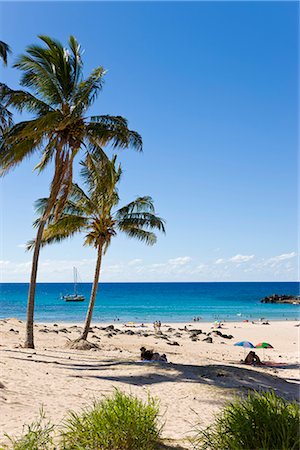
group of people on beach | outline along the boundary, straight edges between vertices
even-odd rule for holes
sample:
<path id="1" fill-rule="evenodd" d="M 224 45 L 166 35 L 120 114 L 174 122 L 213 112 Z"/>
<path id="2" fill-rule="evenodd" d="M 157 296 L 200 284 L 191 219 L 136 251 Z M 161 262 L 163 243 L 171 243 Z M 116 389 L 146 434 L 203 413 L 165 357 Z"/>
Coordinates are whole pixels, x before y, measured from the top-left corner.
<path id="1" fill-rule="evenodd" d="M 161 321 L 156 321 L 153 323 L 154 331 L 156 332 L 161 331 Z"/>

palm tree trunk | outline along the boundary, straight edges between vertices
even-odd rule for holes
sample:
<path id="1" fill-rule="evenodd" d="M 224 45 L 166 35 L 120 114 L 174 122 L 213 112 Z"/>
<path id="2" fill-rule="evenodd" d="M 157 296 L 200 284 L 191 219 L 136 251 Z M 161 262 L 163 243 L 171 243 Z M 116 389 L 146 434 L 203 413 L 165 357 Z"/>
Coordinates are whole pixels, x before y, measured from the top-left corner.
<path id="1" fill-rule="evenodd" d="M 34 307 L 35 299 L 36 283 L 38 264 L 41 243 L 43 232 L 45 225 L 45 221 L 41 221 L 38 230 L 35 242 L 31 274 L 29 291 L 28 296 L 27 312 L 26 327 L 26 336 L 25 340 L 24 347 L 34 349 L 33 322 L 34 324 Z"/>
<path id="2" fill-rule="evenodd" d="M 98 286 L 100 271 L 102 259 L 102 250 L 103 244 L 100 244 L 98 248 L 97 260 L 96 265 L 94 278 L 90 299 L 90 301 L 86 318 L 83 332 L 79 339 L 81 339 L 86 340 L 87 338 L 90 327 L 94 307 L 98 288 Z"/>
<path id="3" fill-rule="evenodd" d="M 35 242 L 32 264 L 27 307 L 26 330 L 26 335 L 24 344 L 24 348 L 34 349 L 34 335 L 33 331 L 34 319 L 34 311 L 35 297 L 37 273 L 39 256 L 42 238 L 45 225 L 57 198 L 63 178 L 63 161 L 59 159 L 60 155 L 58 151 L 56 158 L 56 163 L 55 172 L 51 187 L 51 190 L 46 209 L 40 222 Z"/>

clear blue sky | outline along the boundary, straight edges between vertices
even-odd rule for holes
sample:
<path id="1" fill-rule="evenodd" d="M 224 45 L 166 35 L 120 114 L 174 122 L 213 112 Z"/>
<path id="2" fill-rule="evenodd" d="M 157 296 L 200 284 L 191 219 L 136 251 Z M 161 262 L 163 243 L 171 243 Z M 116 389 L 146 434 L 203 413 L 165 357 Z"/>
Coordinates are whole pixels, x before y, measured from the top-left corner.
<path id="1" fill-rule="evenodd" d="M 298 65 L 298 4 L 294 2 L 209 2 L 175 3 L 45 2 L 2 2 L 0 39 L 10 44 L 13 52 L 9 62 L 29 44 L 37 42 L 37 34 L 48 34 L 66 43 L 70 34 L 75 35 L 85 50 L 84 59 L 86 74 L 100 64 L 107 69 L 105 88 L 90 112 L 124 115 L 129 121 L 130 127 L 140 132 L 144 141 L 144 153 L 140 155 L 131 150 L 121 152 L 124 174 L 120 190 L 123 203 L 138 195 L 151 195 L 154 199 L 158 213 L 167 220 L 167 235 L 160 237 L 155 247 L 149 247 L 120 236 L 114 240 L 104 262 L 103 280 L 108 281 L 168 281 L 297 280 L 297 137 Z M 34 199 L 47 194 L 52 172 L 48 171 L 39 176 L 32 170 L 38 160 L 36 155 L 1 180 L 2 242 L 0 255 L 3 281 L 28 281 L 31 255 L 24 251 L 23 244 L 34 236 L 32 228 Z M 39 281 L 67 281 L 71 279 L 71 266 L 77 265 L 84 281 L 92 281 L 94 253 L 92 249 L 82 248 L 80 236 L 67 243 L 42 250 Z M 19 73 L 14 69 L 1 67 L 1 78 L 11 86 L 18 87 Z"/>

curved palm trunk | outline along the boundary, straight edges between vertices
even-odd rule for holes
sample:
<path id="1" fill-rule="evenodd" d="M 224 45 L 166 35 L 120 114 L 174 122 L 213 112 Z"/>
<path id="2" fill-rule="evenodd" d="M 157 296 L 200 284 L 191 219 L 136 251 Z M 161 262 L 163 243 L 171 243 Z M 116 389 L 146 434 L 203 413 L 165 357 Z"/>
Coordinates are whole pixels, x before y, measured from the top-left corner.
<path id="1" fill-rule="evenodd" d="M 36 282 L 39 256 L 41 243 L 43 232 L 45 225 L 45 221 L 42 221 L 39 226 L 36 238 L 32 263 L 32 267 L 31 274 L 29 291 L 28 296 L 27 310 L 26 327 L 26 336 L 25 340 L 24 347 L 34 349 L 33 322 L 34 324 L 34 306 L 35 300 Z"/>
<path id="2" fill-rule="evenodd" d="M 57 198 L 63 178 L 64 172 L 64 161 L 60 159 L 60 154 L 58 151 L 56 158 L 56 163 L 55 172 L 51 187 L 51 190 L 47 206 L 39 225 L 36 237 L 35 242 L 32 264 L 27 306 L 26 329 L 26 335 L 24 344 L 24 348 L 29 348 L 34 349 L 34 335 L 33 331 L 34 319 L 34 310 L 35 300 L 36 284 L 38 265 L 39 256 L 42 238 L 45 225 Z"/>
<path id="3" fill-rule="evenodd" d="M 94 278 L 93 285 L 90 298 L 90 301 L 86 318 L 83 332 L 79 339 L 82 339 L 86 340 L 87 338 L 90 327 L 94 307 L 95 303 L 98 286 L 100 272 L 102 259 L 102 249 L 103 245 L 101 243 L 98 248 L 97 260 L 96 265 Z"/>

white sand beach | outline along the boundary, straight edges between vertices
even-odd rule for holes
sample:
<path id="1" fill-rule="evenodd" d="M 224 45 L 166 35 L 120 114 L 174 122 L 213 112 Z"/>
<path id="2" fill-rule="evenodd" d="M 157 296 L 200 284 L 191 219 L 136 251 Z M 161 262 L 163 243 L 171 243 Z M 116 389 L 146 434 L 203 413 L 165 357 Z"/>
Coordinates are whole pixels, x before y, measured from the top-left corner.
<path id="1" fill-rule="evenodd" d="M 278 393 L 290 399 L 298 398 L 299 392 L 299 327 L 296 321 L 271 322 L 267 325 L 239 322 L 224 323 L 220 333 L 233 336 L 232 340 L 212 334 L 212 344 L 202 340 L 208 337 L 200 333 L 195 341 L 190 340 L 192 334 L 183 328 L 212 332 L 212 323 L 161 324 L 162 335 L 154 335 L 153 324 L 147 324 L 143 327 L 114 323 L 114 327 L 129 334 L 99 329 L 110 324 L 94 324 L 88 340 L 99 345 L 99 349 L 80 351 L 66 348 L 66 342 L 79 336 L 80 325 L 60 324 L 35 324 L 35 350 L 22 349 L 25 324 L 17 319 L 0 320 L 1 387 L 0 392 L 1 412 L 0 423 L 1 435 L 0 442 L 5 442 L 4 433 L 19 434 L 24 423 L 29 423 L 37 416 L 42 405 L 47 416 L 58 424 L 70 409 L 76 410 L 91 403 L 95 399 L 109 394 L 116 388 L 135 394 L 145 399 L 149 393 L 161 401 L 162 422 L 165 422 L 163 436 L 181 444 L 190 435 L 195 424 L 208 425 L 227 399 L 238 393 L 246 393 L 248 389 L 272 388 Z M 248 350 L 232 345 L 241 339 L 250 341 L 255 345 L 262 341 L 270 343 L 274 348 L 265 350 L 257 349 L 256 353 L 266 362 L 275 362 L 274 367 L 268 366 L 256 367 L 240 364 Z M 169 364 L 140 362 L 140 346 L 166 354 Z M 171 345 L 174 341 L 180 345 Z"/>

